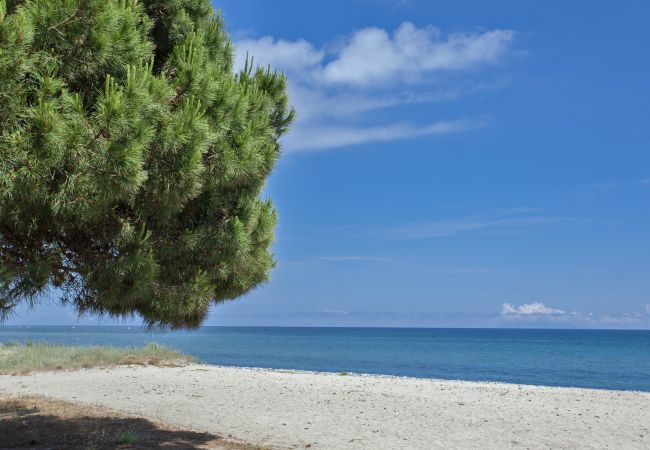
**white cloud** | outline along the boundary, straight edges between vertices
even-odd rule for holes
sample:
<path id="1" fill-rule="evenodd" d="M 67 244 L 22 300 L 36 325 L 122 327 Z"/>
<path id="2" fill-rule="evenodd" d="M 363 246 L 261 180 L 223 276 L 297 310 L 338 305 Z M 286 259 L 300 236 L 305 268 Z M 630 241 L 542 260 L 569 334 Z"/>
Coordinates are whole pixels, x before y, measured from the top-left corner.
<path id="1" fill-rule="evenodd" d="M 266 36 L 259 39 L 250 39 L 242 40 L 236 43 L 237 50 L 235 64 L 236 69 L 240 70 L 244 68 L 247 55 L 254 58 L 254 64 L 262 66 L 271 65 L 271 67 L 291 74 L 295 76 L 305 73 L 319 66 L 324 58 L 324 50 L 316 50 L 312 44 L 302 39 L 296 41 L 276 40 L 270 36 Z"/>
<path id="2" fill-rule="evenodd" d="M 417 28 L 413 23 L 405 22 L 391 36 L 387 31 L 377 28 L 367 28 L 357 31 L 346 45 L 341 48 L 335 59 L 324 66 L 318 76 L 324 83 L 339 83 L 365 86 L 369 84 L 393 82 L 399 80 L 406 82 L 420 81 L 423 76 L 444 70 L 462 70 L 481 64 L 496 62 L 508 49 L 514 35 L 511 30 L 496 30 L 479 33 L 466 34 L 460 33 L 444 36 L 440 30 L 434 27 Z"/>
<path id="3" fill-rule="evenodd" d="M 286 151 L 305 151 L 329 149 L 373 142 L 429 136 L 468 130 L 476 119 L 444 120 L 424 125 L 409 123 L 379 123 L 370 117 L 373 111 L 411 104 L 445 100 L 481 90 L 498 88 L 504 85 L 504 77 L 478 81 L 463 79 L 444 84 L 444 72 L 463 71 L 501 61 L 511 47 L 515 34 L 509 30 L 496 30 L 466 33 L 445 34 L 433 26 L 419 28 L 411 23 L 405 22 L 392 32 L 377 28 L 365 28 L 358 30 L 337 45 L 317 46 L 305 40 L 288 41 L 268 36 L 257 39 L 244 39 L 237 42 L 236 66 L 238 70 L 244 67 L 247 54 L 253 57 L 256 65 L 273 67 L 285 72 L 289 79 L 291 100 L 298 112 L 298 120 L 283 144 Z"/>
<path id="4" fill-rule="evenodd" d="M 646 304 L 645 307 L 645 311 L 647 315 L 650 315 L 650 304 Z"/>
<path id="5" fill-rule="evenodd" d="M 560 316 L 565 314 L 565 311 L 558 309 L 548 307 L 542 303 L 538 302 L 532 302 L 534 303 L 525 304 L 518 306 L 507 303 L 502 304 L 501 317 L 507 319 L 531 316 Z"/>
<path id="6" fill-rule="evenodd" d="M 331 58 L 326 60 L 327 52 L 302 39 L 295 41 L 288 41 L 267 36 L 257 39 L 246 39 L 237 42 L 236 69 L 243 69 L 247 53 L 255 59 L 256 64 L 263 66 L 270 65 L 291 75 L 296 80 L 308 79 L 327 85 L 349 85 L 366 87 L 370 84 L 395 82 L 414 83 L 424 81 L 423 76 L 440 71 L 465 70 L 483 64 L 497 63 L 508 51 L 514 38 L 514 32 L 510 30 L 495 30 L 471 33 L 457 33 L 445 35 L 437 28 L 431 26 L 420 28 L 409 22 L 403 22 L 392 34 L 381 28 L 364 28 L 353 33 L 349 40 L 336 47 Z"/>
<path id="7" fill-rule="evenodd" d="M 422 126 L 406 124 L 390 124 L 385 126 L 355 127 L 340 125 L 320 125 L 299 127 L 287 136 L 285 143 L 288 147 L 305 151 L 323 150 L 342 147 L 364 143 L 388 141 L 452 133 L 466 130 L 480 125 L 466 120 L 459 120 L 455 121 L 444 121 Z"/>
<path id="8" fill-rule="evenodd" d="M 344 120 L 363 118 L 366 113 L 406 105 L 419 105 L 434 102 L 451 101 L 465 95 L 502 88 L 510 81 L 506 78 L 502 77 L 495 80 L 484 82 L 475 82 L 471 81 L 456 83 L 452 86 L 446 85 L 438 87 L 432 87 L 414 92 L 410 91 L 408 86 L 401 87 L 399 92 L 391 92 L 377 91 L 369 92 L 356 89 L 334 89 L 292 81 L 291 86 L 291 101 L 299 113 L 299 124 L 305 124 L 336 120 L 340 122 Z"/>

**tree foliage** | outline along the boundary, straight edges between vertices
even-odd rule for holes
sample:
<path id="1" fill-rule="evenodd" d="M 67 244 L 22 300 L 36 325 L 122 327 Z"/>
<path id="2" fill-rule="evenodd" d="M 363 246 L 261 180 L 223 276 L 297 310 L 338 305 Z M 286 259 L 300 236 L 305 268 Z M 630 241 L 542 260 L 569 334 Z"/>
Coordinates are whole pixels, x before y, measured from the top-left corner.
<path id="1" fill-rule="evenodd" d="M 0 307 L 6 314 L 23 301 L 36 303 L 53 290 L 81 312 L 119 317 L 139 314 L 148 324 L 192 327 L 200 325 L 212 303 L 239 297 L 267 279 L 274 262 L 270 249 L 277 216 L 271 202 L 260 198 L 261 190 L 279 155 L 278 139 L 286 131 L 295 113 L 288 105 L 284 75 L 248 65 L 242 72 L 233 73 L 233 47 L 221 20 L 207 0 L 0 0 Z"/>

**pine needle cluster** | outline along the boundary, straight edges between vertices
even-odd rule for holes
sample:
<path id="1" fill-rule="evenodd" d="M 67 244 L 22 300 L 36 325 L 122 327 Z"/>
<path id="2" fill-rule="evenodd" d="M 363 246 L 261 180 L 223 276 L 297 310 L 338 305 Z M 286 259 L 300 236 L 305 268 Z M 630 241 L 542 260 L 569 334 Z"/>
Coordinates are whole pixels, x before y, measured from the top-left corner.
<path id="1" fill-rule="evenodd" d="M 242 72 L 233 72 L 233 47 L 220 16 L 216 14 L 208 0 L 0 0 L 0 310 L 7 314 L 22 302 L 36 303 L 50 292 L 75 305 L 79 312 L 120 317 L 138 315 L 151 325 L 194 327 L 200 325 L 212 304 L 241 296 L 266 280 L 275 262 L 270 251 L 277 215 L 270 201 L 261 198 L 261 189 L 279 157 L 279 138 L 286 132 L 295 114 L 287 99 L 287 81 L 283 74 L 248 64 Z"/>

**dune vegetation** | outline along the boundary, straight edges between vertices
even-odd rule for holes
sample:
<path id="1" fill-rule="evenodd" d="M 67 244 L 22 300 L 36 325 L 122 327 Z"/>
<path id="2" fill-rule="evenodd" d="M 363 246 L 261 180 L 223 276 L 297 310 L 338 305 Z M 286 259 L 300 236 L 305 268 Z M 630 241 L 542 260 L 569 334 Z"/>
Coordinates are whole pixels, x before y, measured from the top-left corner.
<path id="1" fill-rule="evenodd" d="M 66 370 L 122 365 L 142 365 L 175 366 L 183 365 L 196 361 L 192 357 L 184 355 L 177 351 L 154 343 L 141 347 L 119 348 L 104 346 L 68 346 L 56 344 L 27 342 L 25 343 L 8 343 L 0 344 L 0 374 L 23 374 L 35 371 Z"/>

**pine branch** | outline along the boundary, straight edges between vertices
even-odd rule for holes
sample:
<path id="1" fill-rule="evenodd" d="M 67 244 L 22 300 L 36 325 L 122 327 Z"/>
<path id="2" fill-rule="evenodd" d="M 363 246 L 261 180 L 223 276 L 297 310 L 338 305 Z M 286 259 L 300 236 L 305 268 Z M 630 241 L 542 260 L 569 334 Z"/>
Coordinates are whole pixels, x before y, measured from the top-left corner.
<path id="1" fill-rule="evenodd" d="M 73 14 L 56 24 L 49 27 L 49 30 L 54 30 L 58 32 L 61 36 L 65 37 L 65 35 L 57 28 L 66 25 L 84 16 L 85 14 L 83 10 L 79 9 L 77 9 Z"/>

